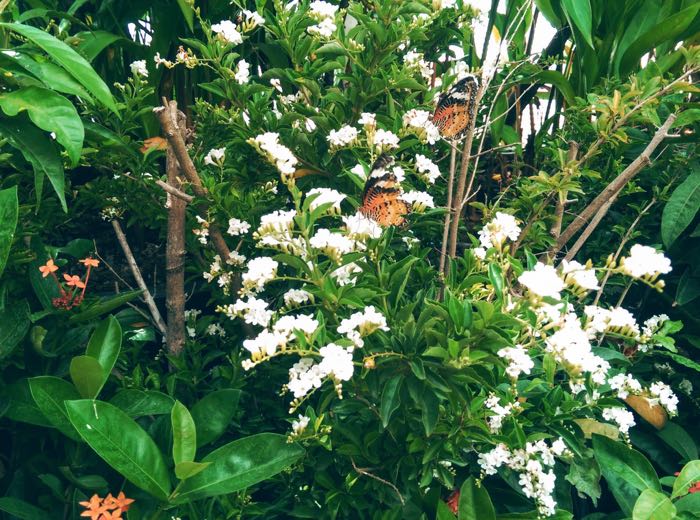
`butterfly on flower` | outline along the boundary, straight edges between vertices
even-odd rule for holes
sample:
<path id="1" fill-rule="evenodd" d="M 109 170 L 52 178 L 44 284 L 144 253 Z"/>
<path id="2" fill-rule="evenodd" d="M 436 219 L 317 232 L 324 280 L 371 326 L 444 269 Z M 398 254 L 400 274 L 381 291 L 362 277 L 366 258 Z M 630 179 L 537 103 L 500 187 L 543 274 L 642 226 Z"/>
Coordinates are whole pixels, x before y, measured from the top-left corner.
<path id="1" fill-rule="evenodd" d="M 382 154 L 378 158 L 373 165 L 366 181 L 362 196 L 362 203 L 359 209 L 360 213 L 376 222 L 381 226 L 402 225 L 405 221 L 405 216 L 409 211 L 409 205 L 400 199 L 402 192 L 399 180 L 391 167 L 395 161 L 392 157 Z"/>
<path id="2" fill-rule="evenodd" d="M 441 136 L 446 139 L 458 140 L 464 137 L 476 114 L 476 99 L 479 86 L 477 78 L 472 75 L 468 75 L 456 83 L 444 94 L 440 98 L 432 118 L 433 123 L 438 127 Z"/>

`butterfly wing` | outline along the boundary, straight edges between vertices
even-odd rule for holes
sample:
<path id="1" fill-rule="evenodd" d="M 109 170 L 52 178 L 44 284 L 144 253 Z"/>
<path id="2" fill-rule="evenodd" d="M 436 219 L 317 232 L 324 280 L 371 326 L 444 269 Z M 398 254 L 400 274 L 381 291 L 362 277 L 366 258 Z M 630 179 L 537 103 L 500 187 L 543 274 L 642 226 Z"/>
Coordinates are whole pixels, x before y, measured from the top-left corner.
<path id="1" fill-rule="evenodd" d="M 470 75 L 455 83 L 440 99 L 433 115 L 432 121 L 438 128 L 443 138 L 458 140 L 465 135 L 476 113 L 476 97 L 479 85 L 475 76 Z"/>
<path id="2" fill-rule="evenodd" d="M 359 211 L 382 226 L 401 225 L 405 222 L 405 217 L 409 209 L 407 204 L 399 198 L 401 194 L 401 187 L 396 177 L 389 168 L 394 163 L 394 159 L 383 154 L 374 162 L 363 191 L 362 202 Z"/>

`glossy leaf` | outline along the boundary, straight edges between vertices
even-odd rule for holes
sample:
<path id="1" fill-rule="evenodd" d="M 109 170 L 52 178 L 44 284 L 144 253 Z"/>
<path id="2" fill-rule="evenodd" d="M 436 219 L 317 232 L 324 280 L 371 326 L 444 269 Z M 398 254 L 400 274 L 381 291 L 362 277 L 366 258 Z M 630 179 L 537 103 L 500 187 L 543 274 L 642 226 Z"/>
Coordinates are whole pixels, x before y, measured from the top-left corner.
<path id="1" fill-rule="evenodd" d="M 590 0 L 562 0 L 561 3 L 564 10 L 567 16 L 573 24 L 580 32 L 588 45 L 593 49 L 592 32 L 592 14 Z"/>
<path id="2" fill-rule="evenodd" d="M 400 405 L 400 390 L 403 379 L 403 375 L 396 375 L 389 380 L 384 386 L 382 393 L 380 408 L 380 417 L 384 428 L 386 428 L 393 413 Z"/>
<path id="3" fill-rule="evenodd" d="M 119 408 L 132 418 L 136 418 L 149 415 L 159 415 L 170 414 L 175 402 L 172 398 L 166 394 L 155 391 L 146 391 L 135 389 L 125 389 L 118 392 L 110 401 L 111 404 Z"/>
<path id="4" fill-rule="evenodd" d="M 200 473 L 185 481 L 178 496 L 174 497 L 175 503 L 183 503 L 208 497 L 232 493 L 240 490 L 274 476 L 297 461 L 304 454 L 304 450 L 298 444 L 288 443 L 286 436 L 269 433 L 262 433 L 234 441 L 214 451 L 205 457 L 201 462 L 211 462 L 210 466 Z"/>
<path id="5" fill-rule="evenodd" d="M 118 115 L 118 110 L 108 87 L 86 60 L 67 45 L 47 32 L 31 26 L 14 23 L 0 23 L 0 27 L 11 30 L 23 36 L 41 48 L 48 54 L 80 83 L 99 101 L 105 106 Z"/>
<path id="6" fill-rule="evenodd" d="M 167 500 L 170 490 L 170 481 L 166 465 L 161 452 L 153 440 L 138 424 L 119 409 L 105 402 L 90 400 L 79 400 L 66 402 L 69 419 L 80 435 L 103 460 L 133 484 L 160 500 Z"/>
<path id="7" fill-rule="evenodd" d="M 220 437 L 229 425 L 236 411 L 240 395 L 240 390 L 230 389 L 222 389 L 208 394 L 199 401 L 192 407 L 191 412 L 192 417 L 196 425 L 196 435 L 198 447 L 214 441 Z"/>
<path id="8" fill-rule="evenodd" d="M 13 420 L 44 427 L 53 427 L 52 423 L 48 421 L 36 404 L 33 398 L 30 389 L 28 379 L 21 379 L 13 383 L 0 388 L 2 399 L 9 401 L 9 406 L 5 412 L 3 417 Z"/>
<path id="9" fill-rule="evenodd" d="M 104 383 L 106 377 L 102 367 L 96 359 L 90 356 L 84 355 L 74 357 L 71 361 L 69 371 L 72 380 L 80 395 L 85 398 L 95 398 L 99 393 Z"/>
<path id="10" fill-rule="evenodd" d="M 24 520 L 45 520 L 50 517 L 46 512 L 39 508 L 22 500 L 12 497 L 7 496 L 5 497 L 0 497 L 0 510 L 10 514 L 12 517 Z"/>
<path id="11" fill-rule="evenodd" d="M 18 219 L 19 207 L 17 192 L 17 186 L 12 187 L 0 191 L 0 276 L 2 275 L 7 261 L 12 243 L 14 239 Z M 2 346 L 0 346 L 0 351 L 2 350 Z"/>
<path id="12" fill-rule="evenodd" d="M 447 504 L 443 501 L 439 500 L 437 504 L 436 515 L 436 520 L 456 520 L 456 516 L 452 512 Z"/>
<path id="13" fill-rule="evenodd" d="M 672 520 L 676 514 L 676 508 L 668 497 L 664 494 L 658 491 L 651 489 L 646 489 L 641 494 L 635 503 L 632 515 L 632 520 Z"/>
<path id="14" fill-rule="evenodd" d="M 100 30 L 84 31 L 75 34 L 71 39 L 77 42 L 76 50 L 90 62 L 91 62 L 106 48 L 115 42 L 123 39 L 122 37 L 106 31 Z"/>
<path id="15" fill-rule="evenodd" d="M 99 324 L 91 336 L 86 351 L 86 355 L 95 358 L 99 363 L 102 368 L 105 378 L 104 384 L 112 371 L 117 360 L 121 349 L 122 336 L 122 332 L 120 324 L 113 316 L 109 316 Z"/>
<path id="16" fill-rule="evenodd" d="M 623 443 L 598 435 L 593 435 L 593 446 L 595 457 L 610 489 L 621 508 L 627 515 L 631 515 L 636 501 L 643 490 L 650 489 L 660 492 L 661 486 L 657 476 L 649 461 L 639 452 L 627 447 Z"/>
<path id="17" fill-rule="evenodd" d="M 0 310 L 0 360 L 12 353 L 25 336 L 31 324 L 29 306 L 27 300 L 21 300 L 11 305 L 5 305 L 4 309 Z"/>
<path id="18" fill-rule="evenodd" d="M 193 6 L 194 4 L 186 0 L 177 0 L 178 5 L 183 15 L 183 17 L 190 31 L 193 31 L 193 25 L 194 17 Z"/>
<path id="19" fill-rule="evenodd" d="M 197 462 L 185 461 L 179 463 L 175 465 L 175 474 L 178 479 L 183 480 L 192 477 L 207 468 L 212 462 L 201 463 L 203 462 Z"/>
<path id="20" fill-rule="evenodd" d="M 67 411 L 64 404 L 65 401 L 80 399 L 80 395 L 74 386 L 62 379 L 50 376 L 40 376 L 29 379 L 30 390 L 33 398 L 36 404 L 43 414 L 52 424 L 55 427 L 65 435 L 74 440 L 80 440 L 80 437 L 73 427 L 68 417 Z"/>
<path id="21" fill-rule="evenodd" d="M 694 439 L 684 428 L 673 422 L 668 422 L 663 429 L 657 432 L 657 435 L 683 457 L 687 462 L 698 458 L 698 450 Z"/>
<path id="22" fill-rule="evenodd" d="M 469 477 L 463 484 L 460 490 L 458 514 L 458 520 L 495 520 L 496 516 L 494 508 L 490 498 L 488 492 L 483 485 L 477 485 L 474 477 Z"/>
<path id="23" fill-rule="evenodd" d="M 572 105 L 575 100 L 575 92 L 572 86 L 566 77 L 561 72 L 550 70 L 545 70 L 537 73 L 535 77 L 538 80 L 544 83 L 553 85 L 563 96 L 567 104 Z"/>
<path id="24" fill-rule="evenodd" d="M 0 108 L 9 116 L 15 116 L 22 111 L 26 111 L 31 121 L 38 127 L 47 132 L 54 134 L 56 139 L 66 150 L 73 166 L 77 165 L 81 154 L 84 137 L 84 130 L 82 122 L 76 109 L 68 99 L 50 89 L 33 86 L 28 86 L 0 96 Z"/>
<path id="25" fill-rule="evenodd" d="M 138 297 L 142 291 L 138 290 L 134 290 L 118 294 L 111 298 L 104 299 L 81 312 L 70 317 L 68 321 L 71 323 L 78 323 L 91 320 L 115 309 Z"/>
<path id="26" fill-rule="evenodd" d="M 665 246 L 670 247 L 687 227 L 691 224 L 700 208 L 700 171 L 695 171 L 682 182 L 674 191 L 670 197 L 664 208 L 661 221 L 661 235 Z"/>
<path id="27" fill-rule="evenodd" d="M 187 408 L 177 400 L 171 411 L 171 421 L 173 436 L 173 446 L 172 453 L 174 462 L 176 466 L 184 462 L 190 462 L 194 461 L 197 445 L 195 424 Z"/>
<path id="28" fill-rule="evenodd" d="M 691 486 L 700 481 L 700 460 L 695 460 L 688 463 L 684 466 L 674 482 L 672 495 L 671 498 L 674 499 L 682 496 L 688 494 L 688 491 Z"/>

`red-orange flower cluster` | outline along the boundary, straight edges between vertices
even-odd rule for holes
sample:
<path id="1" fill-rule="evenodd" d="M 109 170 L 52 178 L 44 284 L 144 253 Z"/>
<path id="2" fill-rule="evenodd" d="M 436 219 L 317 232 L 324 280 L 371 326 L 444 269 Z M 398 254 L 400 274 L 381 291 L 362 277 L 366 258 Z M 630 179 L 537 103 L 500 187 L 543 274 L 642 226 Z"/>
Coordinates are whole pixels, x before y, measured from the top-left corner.
<path id="1" fill-rule="evenodd" d="M 81 517 L 88 517 L 92 520 L 107 520 L 122 519 L 122 513 L 127 511 L 134 500 L 126 497 L 121 491 L 116 498 L 110 493 L 103 499 L 96 494 L 91 497 L 89 501 L 83 501 L 78 503 L 87 509 L 81 513 Z"/>
<path id="2" fill-rule="evenodd" d="M 48 259 L 45 265 L 38 267 L 44 278 L 52 276 L 58 287 L 60 296 L 53 299 L 52 303 L 55 308 L 69 310 L 80 305 L 83 301 L 87 285 L 89 280 L 91 269 L 99 266 L 99 260 L 89 257 L 79 261 L 87 268 L 84 282 L 81 277 L 64 273 L 65 287 L 59 280 L 55 273 L 59 268 L 55 264 L 53 259 Z M 78 292 L 79 288 L 83 291 Z"/>

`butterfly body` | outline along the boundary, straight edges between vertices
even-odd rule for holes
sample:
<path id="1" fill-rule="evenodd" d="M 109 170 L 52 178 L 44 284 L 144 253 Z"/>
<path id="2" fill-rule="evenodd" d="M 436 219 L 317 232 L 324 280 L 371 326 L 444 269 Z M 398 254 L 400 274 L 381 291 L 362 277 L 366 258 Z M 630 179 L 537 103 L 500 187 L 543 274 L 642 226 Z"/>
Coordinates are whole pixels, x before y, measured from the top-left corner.
<path id="1" fill-rule="evenodd" d="M 440 99 L 432 118 L 433 122 L 438 128 L 442 137 L 447 139 L 458 140 L 464 137 L 476 113 L 476 99 L 479 86 L 477 78 L 472 75 L 468 75 L 453 85 Z"/>
<path id="2" fill-rule="evenodd" d="M 400 199 L 402 192 L 400 183 L 391 168 L 395 160 L 383 153 L 375 162 L 366 181 L 362 196 L 362 203 L 359 209 L 360 213 L 376 222 L 381 226 L 400 225 L 404 224 L 409 208 L 405 201 Z"/>

